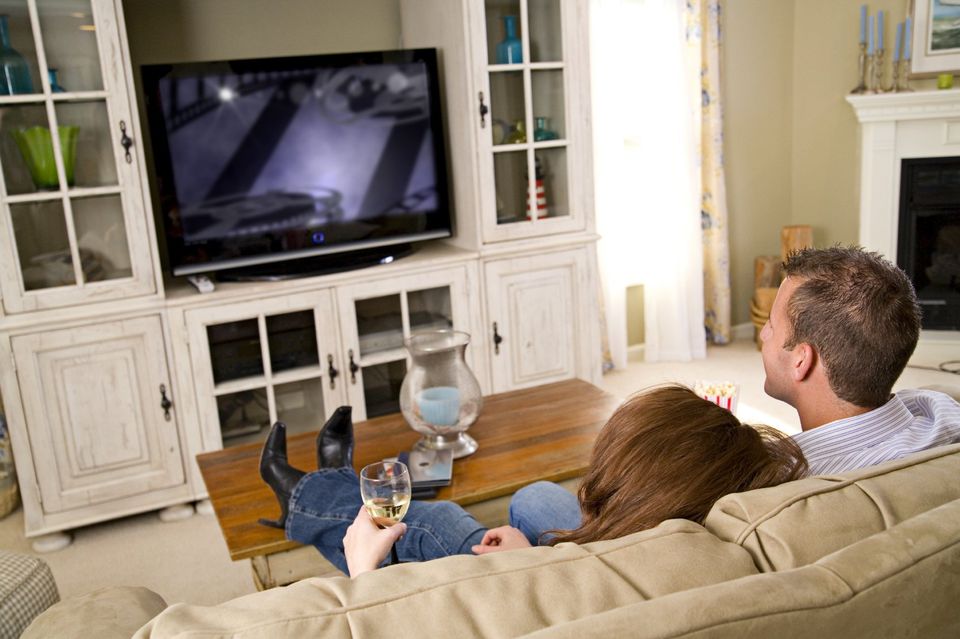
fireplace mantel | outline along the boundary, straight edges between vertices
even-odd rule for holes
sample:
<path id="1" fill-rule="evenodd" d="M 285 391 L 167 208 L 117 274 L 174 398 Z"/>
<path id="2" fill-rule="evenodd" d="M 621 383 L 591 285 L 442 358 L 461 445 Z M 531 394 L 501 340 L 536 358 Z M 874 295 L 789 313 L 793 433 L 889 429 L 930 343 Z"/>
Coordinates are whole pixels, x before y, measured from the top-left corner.
<path id="1" fill-rule="evenodd" d="M 882 94 L 849 95 L 846 99 L 854 107 L 859 122 L 881 122 L 946 118 L 960 117 L 960 90 L 946 90 L 944 91 L 922 91 Z"/>
<path id="2" fill-rule="evenodd" d="M 906 158 L 949 157 L 960 156 L 960 90 L 938 90 L 870 95 L 850 95 L 845 98 L 854 109 L 860 125 L 860 188 L 859 243 L 868 249 L 880 252 L 893 262 L 897 261 L 897 243 L 901 161 Z M 952 355 L 960 355 L 960 333 L 952 331 L 924 331 L 918 351 L 936 344 L 938 357 L 944 355 L 943 350 L 950 350 Z"/>
<path id="3" fill-rule="evenodd" d="M 960 156 L 960 90 L 941 91 L 924 91 L 870 95 L 849 95 L 846 99 L 854 108 L 861 127 L 859 243 L 865 247 L 879 252 L 896 262 L 900 172 L 900 162 L 904 158 Z"/>

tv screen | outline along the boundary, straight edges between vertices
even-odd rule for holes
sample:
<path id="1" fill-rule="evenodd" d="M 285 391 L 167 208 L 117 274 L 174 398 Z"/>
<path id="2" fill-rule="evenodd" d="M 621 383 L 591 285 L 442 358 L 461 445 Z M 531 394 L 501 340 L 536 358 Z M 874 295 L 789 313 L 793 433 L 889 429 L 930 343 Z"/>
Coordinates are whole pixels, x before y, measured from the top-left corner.
<path id="1" fill-rule="evenodd" d="M 169 263 L 175 276 L 259 265 L 263 273 L 309 271 L 317 264 L 316 256 L 330 256 L 323 264 L 349 263 L 354 256 L 388 254 L 386 247 L 451 235 L 435 49 L 408 50 L 142 66 L 142 78 L 153 153 L 155 187 L 166 234 Z M 261 265 L 284 261 L 281 269 Z"/>

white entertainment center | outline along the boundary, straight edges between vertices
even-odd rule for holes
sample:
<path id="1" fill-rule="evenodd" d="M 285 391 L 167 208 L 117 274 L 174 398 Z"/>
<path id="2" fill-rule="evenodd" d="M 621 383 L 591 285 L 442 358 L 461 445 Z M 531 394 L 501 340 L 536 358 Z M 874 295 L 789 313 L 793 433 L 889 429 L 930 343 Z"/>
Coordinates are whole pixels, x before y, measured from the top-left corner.
<path id="1" fill-rule="evenodd" d="M 400 0 L 402 48 L 433 47 L 439 49 L 451 196 L 455 213 L 453 238 L 422 243 L 414 254 L 383 265 L 327 275 L 272 282 L 221 283 L 204 295 L 184 279 L 165 275 L 153 210 L 121 0 L 72 0 L 54 5 L 28 0 L 20 13 L 10 10 L 11 42 L 30 64 L 34 92 L 0 97 L 5 116 L 0 123 L 0 352 L 0 390 L 12 439 L 28 535 L 56 546 L 72 528 L 140 512 L 182 506 L 207 495 L 194 458 L 198 453 L 262 439 L 268 424 L 283 419 L 292 432 L 316 431 L 337 406 L 351 404 L 357 421 L 394 411 L 407 360 L 401 340 L 418 329 L 451 326 L 472 334 L 468 358 L 485 395 L 577 377 L 598 383 L 602 365 L 593 207 L 586 4 L 585 0 Z M 66 124 L 80 126 L 75 169 L 60 153 L 62 136 L 52 136 L 59 188 L 38 191 L 10 132 L 18 127 L 52 128 Z M 506 14 L 518 16 L 523 63 L 499 63 L 496 56 Z M 548 215 L 526 219 L 527 196 L 542 175 Z M 536 117 L 547 117 L 556 135 L 535 140 Z M 94 29 L 78 29 L 76 14 L 91 11 Z M 56 67 L 65 92 L 55 91 L 45 70 Z M 507 139 L 510 124 L 520 122 L 529 134 Z"/>

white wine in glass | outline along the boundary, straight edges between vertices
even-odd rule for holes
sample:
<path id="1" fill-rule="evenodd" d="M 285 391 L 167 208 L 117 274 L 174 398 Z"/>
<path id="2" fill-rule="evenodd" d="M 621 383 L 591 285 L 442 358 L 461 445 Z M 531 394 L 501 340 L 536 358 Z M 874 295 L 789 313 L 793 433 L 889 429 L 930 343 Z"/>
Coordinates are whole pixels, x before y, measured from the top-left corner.
<path id="1" fill-rule="evenodd" d="M 365 507 L 377 525 L 383 528 L 394 525 L 402 520 L 409 507 L 412 492 L 410 475 L 406 465 L 401 462 L 377 462 L 366 466 L 360 471 L 360 492 Z M 391 560 L 394 564 L 399 562 L 395 546 L 391 548 Z"/>

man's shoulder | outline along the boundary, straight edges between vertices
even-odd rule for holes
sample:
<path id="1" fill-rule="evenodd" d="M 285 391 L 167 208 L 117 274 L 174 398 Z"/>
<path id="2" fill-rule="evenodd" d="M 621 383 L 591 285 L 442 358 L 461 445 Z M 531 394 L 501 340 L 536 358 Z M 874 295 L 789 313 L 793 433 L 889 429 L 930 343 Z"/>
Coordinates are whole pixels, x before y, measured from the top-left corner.
<path id="1" fill-rule="evenodd" d="M 945 396 L 955 402 L 960 401 L 960 382 L 956 385 L 948 385 L 942 384 L 930 385 L 918 388 L 910 389 L 905 389 L 897 391 L 896 395 L 903 397 L 929 397 L 937 399 L 941 396 Z"/>
<path id="2" fill-rule="evenodd" d="M 913 413 L 917 407 L 932 410 L 940 409 L 949 411 L 960 410 L 960 387 L 940 386 L 929 386 L 920 388 L 899 390 L 895 394 Z"/>

